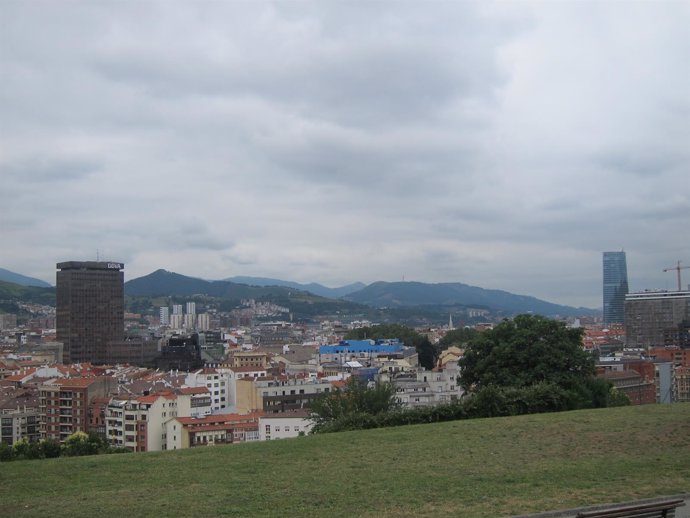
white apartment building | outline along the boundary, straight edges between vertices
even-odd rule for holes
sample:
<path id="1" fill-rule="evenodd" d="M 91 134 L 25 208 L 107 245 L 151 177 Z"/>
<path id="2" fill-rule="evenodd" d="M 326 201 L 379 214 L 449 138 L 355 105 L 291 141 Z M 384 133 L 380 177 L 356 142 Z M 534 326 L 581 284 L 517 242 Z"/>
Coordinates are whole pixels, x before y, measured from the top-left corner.
<path id="1" fill-rule="evenodd" d="M 159 317 L 160 325 L 169 325 L 170 321 L 169 307 L 160 307 L 159 310 Z"/>
<path id="2" fill-rule="evenodd" d="M 204 313 L 197 315 L 197 329 L 201 331 L 208 331 L 210 328 L 210 317 L 208 313 Z"/>
<path id="3" fill-rule="evenodd" d="M 180 389 L 178 394 L 169 391 L 141 396 L 135 396 L 127 398 L 115 397 L 111 399 L 106 409 L 106 438 L 111 446 L 122 447 L 136 452 L 143 451 L 160 451 L 166 449 L 166 423 L 179 416 L 189 417 L 194 416 L 203 416 L 211 413 L 209 392 L 198 389 Z"/>
<path id="4" fill-rule="evenodd" d="M 459 383 L 460 370 L 456 361 L 447 363 L 444 370 L 421 370 L 404 372 L 391 376 L 380 376 L 380 381 L 390 381 L 395 387 L 397 400 L 406 407 L 427 406 L 446 403 L 459 399 L 464 392 Z"/>
<path id="5" fill-rule="evenodd" d="M 203 368 L 188 374 L 184 383 L 187 387 L 204 387 L 208 389 L 211 399 L 211 406 L 212 412 L 217 413 L 226 409 L 229 405 L 230 398 L 229 383 L 229 377 L 226 372 L 221 372 L 217 369 L 213 368 Z"/>
<path id="6" fill-rule="evenodd" d="M 170 317 L 169 324 L 172 329 L 179 330 L 183 328 L 184 320 L 184 315 L 180 314 L 171 314 Z"/>
<path id="7" fill-rule="evenodd" d="M 260 440 L 264 441 L 280 439 L 293 438 L 308 434 L 311 430 L 314 423 L 310 420 L 308 411 L 297 411 L 288 413 L 263 415 L 259 419 L 259 428 Z"/>

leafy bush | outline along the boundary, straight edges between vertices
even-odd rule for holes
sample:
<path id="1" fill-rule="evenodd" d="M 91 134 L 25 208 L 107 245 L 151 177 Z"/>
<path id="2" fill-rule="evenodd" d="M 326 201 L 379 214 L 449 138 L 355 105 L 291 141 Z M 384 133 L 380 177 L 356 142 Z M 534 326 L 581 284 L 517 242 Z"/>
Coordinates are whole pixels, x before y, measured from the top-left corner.
<path id="1" fill-rule="evenodd" d="M 575 406 L 586 399 L 553 383 L 539 383 L 525 387 L 497 387 L 492 385 L 482 388 L 475 393 L 461 400 L 434 406 L 410 408 L 396 408 L 373 415 L 362 411 L 341 414 L 331 419 L 321 421 L 318 427 L 313 428 L 313 433 L 324 433 L 353 430 L 450 421 L 462 419 L 483 418 L 563 411 L 581 407 Z"/>
<path id="2" fill-rule="evenodd" d="M 14 460 L 14 452 L 13 447 L 5 443 L 0 442 L 0 462 L 6 462 Z"/>

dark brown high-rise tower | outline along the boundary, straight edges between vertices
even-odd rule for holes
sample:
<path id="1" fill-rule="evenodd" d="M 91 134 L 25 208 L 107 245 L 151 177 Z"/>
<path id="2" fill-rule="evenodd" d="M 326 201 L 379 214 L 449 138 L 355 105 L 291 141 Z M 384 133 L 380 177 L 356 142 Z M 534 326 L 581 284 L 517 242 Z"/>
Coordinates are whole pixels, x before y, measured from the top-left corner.
<path id="1" fill-rule="evenodd" d="M 56 286 L 57 290 L 57 308 L 56 317 L 57 339 L 64 343 L 64 363 L 82 362 L 105 363 L 107 359 L 107 346 L 110 341 L 122 341 L 124 337 L 124 281 L 123 264 L 114 262 L 85 262 L 71 261 L 57 264 Z"/>

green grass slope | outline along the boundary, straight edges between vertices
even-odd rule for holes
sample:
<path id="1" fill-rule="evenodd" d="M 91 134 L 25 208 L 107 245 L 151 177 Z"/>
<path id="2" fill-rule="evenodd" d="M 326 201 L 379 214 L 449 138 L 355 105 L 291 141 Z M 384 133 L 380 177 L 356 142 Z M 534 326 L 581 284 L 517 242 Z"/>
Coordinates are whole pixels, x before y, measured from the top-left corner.
<path id="1" fill-rule="evenodd" d="M 690 492 L 690 403 L 475 420 L 305 437 L 292 440 L 201 448 L 175 452 L 120 455 L 7 463 L 0 465 L 0 501 L 3 516 L 158 516 L 363 516 L 367 517 L 416 516 L 495 517 Z"/>

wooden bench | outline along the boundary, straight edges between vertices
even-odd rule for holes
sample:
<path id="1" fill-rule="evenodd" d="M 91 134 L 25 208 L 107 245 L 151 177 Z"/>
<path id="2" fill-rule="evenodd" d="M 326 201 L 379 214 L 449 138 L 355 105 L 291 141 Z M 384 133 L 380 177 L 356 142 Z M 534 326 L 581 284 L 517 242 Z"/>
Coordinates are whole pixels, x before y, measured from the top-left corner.
<path id="1" fill-rule="evenodd" d="M 578 512 L 575 518 L 674 518 L 676 507 L 685 506 L 684 499 L 674 499 L 650 503 L 630 505 L 600 510 Z"/>

